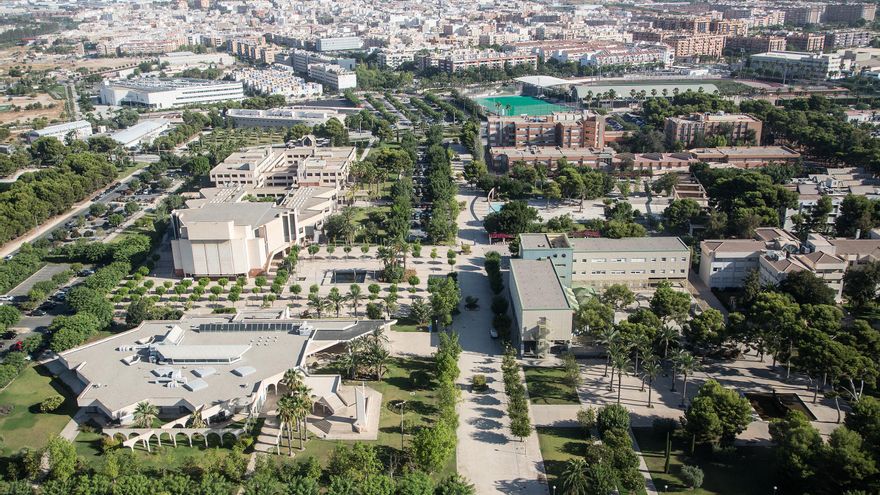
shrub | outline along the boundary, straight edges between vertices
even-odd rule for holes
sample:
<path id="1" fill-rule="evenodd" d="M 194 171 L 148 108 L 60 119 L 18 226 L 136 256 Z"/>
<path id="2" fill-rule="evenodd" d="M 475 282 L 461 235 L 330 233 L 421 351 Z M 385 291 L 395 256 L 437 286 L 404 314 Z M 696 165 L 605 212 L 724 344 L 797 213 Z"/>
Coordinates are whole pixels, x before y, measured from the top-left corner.
<path id="1" fill-rule="evenodd" d="M 509 307 L 509 303 L 506 297 L 502 296 L 496 296 L 492 298 L 491 309 L 494 314 L 506 314 Z"/>
<path id="2" fill-rule="evenodd" d="M 505 314 L 498 314 L 493 317 L 493 328 L 502 336 L 506 337 L 509 333 L 512 322 L 511 318 Z"/>
<path id="3" fill-rule="evenodd" d="M 486 376 L 482 374 L 475 374 L 472 378 L 472 386 L 474 390 L 480 391 L 484 390 L 488 387 L 487 382 Z"/>
<path id="4" fill-rule="evenodd" d="M 54 395 L 43 400 L 40 404 L 40 412 L 45 413 L 51 412 L 56 410 L 62 405 L 64 401 L 64 397 L 60 395 Z"/>
<path id="5" fill-rule="evenodd" d="M 366 309 L 367 314 L 368 318 L 376 320 L 383 319 L 383 310 L 381 305 L 376 303 L 368 303 Z"/>
<path id="6" fill-rule="evenodd" d="M 599 411 L 597 417 L 597 425 L 600 435 L 603 435 L 606 430 L 620 429 L 625 430 L 629 428 L 630 422 L 629 412 L 625 407 L 617 404 L 613 404 L 602 407 Z"/>
<path id="7" fill-rule="evenodd" d="M 590 430 L 596 426 L 597 417 L 596 408 L 590 407 L 586 409 L 582 409 L 577 412 L 577 420 L 581 427 L 582 427 L 589 433 Z"/>
<path id="8" fill-rule="evenodd" d="M 704 473 L 700 467 L 689 465 L 684 465 L 681 469 L 680 476 L 683 482 L 692 489 L 700 488 L 702 486 L 704 479 Z"/>

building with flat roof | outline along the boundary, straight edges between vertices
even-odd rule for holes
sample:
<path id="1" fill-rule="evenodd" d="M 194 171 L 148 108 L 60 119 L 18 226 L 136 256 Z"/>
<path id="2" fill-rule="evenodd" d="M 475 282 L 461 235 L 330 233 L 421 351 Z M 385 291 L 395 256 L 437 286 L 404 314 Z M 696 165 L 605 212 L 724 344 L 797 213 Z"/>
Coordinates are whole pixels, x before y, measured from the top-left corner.
<path id="1" fill-rule="evenodd" d="M 752 36 L 745 35 L 741 36 L 732 36 L 728 37 L 725 43 L 725 52 L 733 55 L 762 53 L 772 51 L 782 51 L 786 50 L 787 42 L 786 38 L 782 36 Z"/>
<path id="2" fill-rule="evenodd" d="M 820 23 L 826 7 L 825 5 L 808 5 L 806 6 L 797 6 L 784 8 L 785 15 L 784 19 L 786 24 L 797 26 L 805 26 Z"/>
<path id="3" fill-rule="evenodd" d="M 242 414 L 253 416 L 259 413 L 268 395 L 277 392 L 284 373 L 291 368 L 307 372 L 306 357 L 336 345 L 360 338 L 380 328 L 387 328 L 391 322 L 370 320 L 298 320 L 276 313 L 270 314 L 259 313 L 228 316 L 190 316 L 178 321 L 146 321 L 134 329 L 60 353 L 56 364 L 71 378 L 67 380 L 77 394 L 76 402 L 81 414 L 126 425 L 133 422 L 137 403 L 147 402 L 159 408 L 159 418 L 178 420 L 199 409 L 209 424 L 215 418 Z M 337 375 L 306 375 L 306 384 L 313 385 L 313 400 L 318 401 L 325 395 L 335 394 L 339 385 L 327 387 L 317 382 Z"/>
<path id="4" fill-rule="evenodd" d="M 256 147 L 233 153 L 210 171 L 209 177 L 216 187 L 229 187 L 244 186 L 263 187 L 320 186 L 342 188 L 347 183 L 351 166 L 357 157 L 356 147 L 318 147 L 313 136 L 306 136 L 299 145 L 283 146 L 266 146 Z"/>
<path id="5" fill-rule="evenodd" d="M 860 21 L 871 22 L 875 19 L 876 11 L 876 4 L 870 3 L 842 3 L 840 4 L 831 4 L 827 5 L 824 11 L 823 22 L 830 23 L 855 23 Z"/>
<path id="6" fill-rule="evenodd" d="M 317 241 L 327 217 L 337 211 L 340 192 L 336 187 L 301 186 L 297 188 L 237 186 L 237 187 L 201 189 L 199 199 L 187 201 L 187 208 L 172 211 L 172 225 L 171 246 L 176 276 L 215 277 L 253 276 L 268 271 L 272 258 L 289 251 L 294 244 L 305 245 Z"/>
<path id="7" fill-rule="evenodd" d="M 774 52 L 787 50 L 805 52 L 822 52 L 825 45 L 825 35 L 820 33 L 799 32 L 789 34 L 786 38 L 786 48 L 781 50 L 777 49 L 765 50 L 757 53 Z"/>
<path id="8" fill-rule="evenodd" d="M 537 55 L 529 53 L 513 52 L 509 53 L 499 52 L 492 50 L 459 50 L 452 53 L 427 55 L 427 60 L 422 60 L 422 65 L 435 66 L 449 73 L 453 73 L 465 70 L 484 67 L 494 69 L 502 69 L 506 66 L 529 65 L 537 69 Z"/>
<path id="9" fill-rule="evenodd" d="M 240 81 L 248 88 L 258 92 L 273 95 L 281 95 L 288 99 L 317 97 L 323 95 L 323 88 L 321 84 L 306 81 L 302 78 L 296 75 L 291 67 L 279 64 L 275 64 L 265 69 L 257 68 L 240 68 L 232 72 L 232 76 L 236 81 Z"/>
<path id="10" fill-rule="evenodd" d="M 769 52 L 750 56 L 750 68 L 759 76 L 790 81 L 824 81 L 828 79 L 838 79 L 842 77 L 843 61 L 839 55 L 834 53 L 824 54 L 801 52 Z"/>
<path id="11" fill-rule="evenodd" d="M 649 237 L 616 239 L 600 238 L 570 238 L 564 234 L 520 234 L 520 256 L 523 260 L 551 259 L 561 280 L 568 285 L 601 287 L 613 284 L 626 284 L 632 286 L 644 286 L 664 280 L 682 281 L 686 279 L 690 264 L 690 249 L 677 237 Z"/>
<path id="12" fill-rule="evenodd" d="M 874 36 L 870 31 L 859 29 L 850 29 L 846 30 L 836 30 L 825 34 L 824 47 L 831 49 L 835 49 L 859 47 L 865 47 L 869 45 Z"/>
<path id="13" fill-rule="evenodd" d="M 116 132 L 110 135 L 110 138 L 117 142 L 125 148 L 130 149 L 138 148 L 142 144 L 148 144 L 154 139 L 170 128 L 170 121 L 163 119 L 152 119 L 140 122 L 128 128 Z"/>
<path id="14" fill-rule="evenodd" d="M 593 168 L 602 168 L 611 163 L 613 155 L 611 150 L 591 148 L 564 148 L 552 146 L 531 146 L 522 148 L 512 147 L 491 147 L 490 152 L 490 161 L 494 168 L 502 170 L 507 169 L 517 163 L 535 166 L 541 165 L 546 166 L 548 170 L 555 171 L 558 167 L 558 162 L 563 159 L 575 166 L 585 166 Z"/>
<path id="15" fill-rule="evenodd" d="M 352 89 L 357 87 L 357 76 L 355 72 L 337 65 L 325 64 L 310 64 L 308 67 L 308 76 L 313 79 L 335 90 L 340 91 L 346 89 Z"/>
<path id="16" fill-rule="evenodd" d="M 678 141 L 688 146 L 714 135 L 722 135 L 731 143 L 744 141 L 750 144 L 757 144 L 761 141 L 762 121 L 746 114 L 729 114 L 721 112 L 713 114 L 706 113 L 696 114 L 686 117 L 668 117 L 665 122 L 664 130 L 667 139 L 671 142 Z"/>
<path id="17" fill-rule="evenodd" d="M 490 115 L 487 122 L 487 139 L 490 147 L 557 146 L 561 148 L 600 148 L 604 146 L 605 117 L 590 111 L 581 112 L 557 112 L 544 116 L 512 116 Z"/>
<path id="18" fill-rule="evenodd" d="M 159 64 L 163 65 L 167 64 L 172 70 L 195 66 L 207 65 L 228 66 L 234 64 L 234 59 L 230 54 L 221 52 L 215 53 L 194 53 L 189 51 L 168 52 L 159 57 Z"/>
<path id="19" fill-rule="evenodd" d="M 350 37 L 335 37 L 321 38 L 317 39 L 315 44 L 316 50 L 321 52 L 332 51 L 359 50 L 363 48 L 364 44 L 363 40 L 360 37 L 352 36 Z"/>
<path id="20" fill-rule="evenodd" d="M 26 137 L 27 141 L 31 142 L 42 137 L 53 137 L 63 142 L 69 136 L 79 140 L 84 140 L 93 134 L 91 123 L 85 119 L 77 121 L 48 126 L 41 129 L 32 130 L 27 132 Z"/>
<path id="21" fill-rule="evenodd" d="M 245 99 L 243 83 L 239 81 L 218 81 L 194 79 L 176 79 L 142 78 L 140 79 L 104 81 L 100 89 L 100 100 L 102 104 L 118 106 L 140 106 L 153 109 L 161 109 L 203 103 L 210 103 L 233 100 Z"/>
<path id="22" fill-rule="evenodd" d="M 553 263 L 547 259 L 540 260 L 512 259 L 510 265 L 509 293 L 514 317 L 512 339 L 520 354 L 537 352 L 544 353 L 554 344 L 568 345 L 573 338 L 573 318 L 576 301 L 572 292 L 560 281 Z"/>
<path id="23" fill-rule="evenodd" d="M 311 126 L 325 124 L 333 118 L 344 124 L 344 115 L 335 109 L 320 107 L 295 106 L 263 110 L 249 109 L 228 109 L 225 116 L 230 119 L 236 128 L 256 127 L 261 128 L 288 128 L 296 124 L 305 124 Z"/>

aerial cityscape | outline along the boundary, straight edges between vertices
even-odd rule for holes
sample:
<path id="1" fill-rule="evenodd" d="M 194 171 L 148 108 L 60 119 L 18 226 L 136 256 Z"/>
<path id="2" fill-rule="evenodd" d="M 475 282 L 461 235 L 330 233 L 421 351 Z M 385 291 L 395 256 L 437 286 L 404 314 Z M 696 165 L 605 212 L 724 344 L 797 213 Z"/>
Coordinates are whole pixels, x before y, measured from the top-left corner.
<path id="1" fill-rule="evenodd" d="M 875 1 L 847 0 L 616 1 L 578 0 L 328 2 L 279 0 L 6 0 L 0 3 L 0 467 L 0 495 L 661 495 L 880 495 L 880 22 Z"/>

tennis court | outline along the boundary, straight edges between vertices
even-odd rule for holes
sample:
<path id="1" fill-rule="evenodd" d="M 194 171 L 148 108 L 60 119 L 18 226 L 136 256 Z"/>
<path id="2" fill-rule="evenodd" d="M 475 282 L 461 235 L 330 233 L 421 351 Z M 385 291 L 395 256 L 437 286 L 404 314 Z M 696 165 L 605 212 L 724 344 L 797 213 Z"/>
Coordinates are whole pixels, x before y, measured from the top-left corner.
<path id="1" fill-rule="evenodd" d="M 539 116 L 561 111 L 569 111 L 569 108 L 564 106 L 547 102 L 543 100 L 527 96 L 500 96 L 496 97 L 490 97 L 476 98 L 476 102 L 483 107 L 489 112 L 498 115 L 508 116 L 517 115 L 522 115 Z"/>

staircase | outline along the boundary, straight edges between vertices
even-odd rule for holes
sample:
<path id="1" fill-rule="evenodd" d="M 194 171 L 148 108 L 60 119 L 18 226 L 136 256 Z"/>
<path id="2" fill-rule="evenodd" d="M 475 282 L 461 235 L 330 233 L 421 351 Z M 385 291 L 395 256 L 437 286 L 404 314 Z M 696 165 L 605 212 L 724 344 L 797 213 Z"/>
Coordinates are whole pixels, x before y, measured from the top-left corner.
<path id="1" fill-rule="evenodd" d="M 273 416 L 267 416 L 257 436 L 254 446 L 255 452 L 272 453 L 277 453 L 276 445 L 279 445 L 282 439 L 283 433 L 277 417 Z"/>

